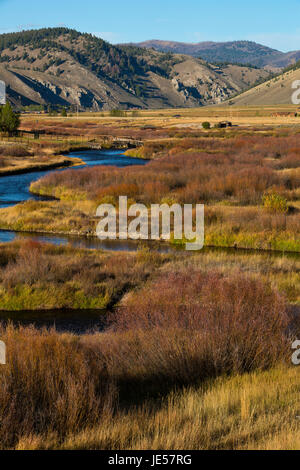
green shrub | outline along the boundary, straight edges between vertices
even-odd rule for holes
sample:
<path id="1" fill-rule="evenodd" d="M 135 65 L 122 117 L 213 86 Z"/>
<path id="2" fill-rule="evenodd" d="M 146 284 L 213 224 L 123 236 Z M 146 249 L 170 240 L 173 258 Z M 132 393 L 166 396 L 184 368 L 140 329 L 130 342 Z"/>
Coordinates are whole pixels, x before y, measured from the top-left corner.
<path id="1" fill-rule="evenodd" d="M 115 109 L 114 109 L 110 111 L 110 116 L 113 117 L 125 117 L 127 116 L 126 112 L 121 110 Z"/>
<path id="2" fill-rule="evenodd" d="M 206 121 L 202 123 L 203 130 L 204 129 L 210 129 L 211 127 L 210 123 Z"/>
<path id="3" fill-rule="evenodd" d="M 272 212 L 285 213 L 287 213 L 289 208 L 288 209 L 288 204 L 286 198 L 276 193 L 268 193 L 263 196 L 263 204 L 265 208 L 266 209 Z"/>
<path id="4" fill-rule="evenodd" d="M 10 134 L 14 133 L 18 130 L 20 123 L 20 117 L 18 113 L 14 112 L 10 104 L 10 103 L 7 102 L 4 106 L 0 107 L 0 131 L 9 133 Z"/>

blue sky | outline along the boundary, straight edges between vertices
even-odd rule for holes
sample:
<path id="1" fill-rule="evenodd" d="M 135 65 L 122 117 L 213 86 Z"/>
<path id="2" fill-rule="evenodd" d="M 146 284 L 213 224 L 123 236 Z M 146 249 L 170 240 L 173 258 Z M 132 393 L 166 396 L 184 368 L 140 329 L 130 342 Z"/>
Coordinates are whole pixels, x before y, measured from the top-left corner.
<path id="1" fill-rule="evenodd" d="M 244 39 L 256 41 L 283 51 L 300 49 L 300 0 L 289 0 L 285 2 L 276 0 L 238 0 L 216 0 L 212 1 L 190 0 L 81 0 L 0 0 L 0 33 L 29 29 L 62 25 L 84 32 L 93 33 L 113 43 L 122 42 L 135 42 L 150 39 L 159 39 L 189 42 L 210 41 L 223 41 Z"/>

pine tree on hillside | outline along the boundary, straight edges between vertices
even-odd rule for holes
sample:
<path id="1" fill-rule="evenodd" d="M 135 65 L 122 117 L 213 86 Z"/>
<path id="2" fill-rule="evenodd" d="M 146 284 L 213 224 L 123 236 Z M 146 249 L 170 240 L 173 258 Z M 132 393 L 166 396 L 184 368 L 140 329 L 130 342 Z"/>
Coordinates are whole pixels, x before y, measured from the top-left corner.
<path id="1" fill-rule="evenodd" d="M 11 134 L 17 131 L 20 125 L 20 117 L 18 113 L 14 112 L 9 102 L 7 102 L 4 106 L 0 107 L 0 131 L 5 132 Z"/>

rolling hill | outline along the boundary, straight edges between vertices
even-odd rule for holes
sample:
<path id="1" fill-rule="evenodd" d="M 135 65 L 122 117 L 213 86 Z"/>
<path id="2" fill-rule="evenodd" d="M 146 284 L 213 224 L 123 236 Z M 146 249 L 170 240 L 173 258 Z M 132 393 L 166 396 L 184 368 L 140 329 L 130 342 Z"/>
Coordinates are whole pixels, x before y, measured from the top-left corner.
<path id="1" fill-rule="evenodd" d="M 259 67 L 264 67 L 273 70 L 285 67 L 299 60 L 300 58 L 300 51 L 295 51 L 286 53 L 249 41 L 217 42 L 186 43 L 169 41 L 151 40 L 135 44 L 136 46 L 166 52 L 190 55 L 194 57 L 200 57 L 204 60 L 215 63 L 222 62 L 249 64 Z"/>
<path id="2" fill-rule="evenodd" d="M 292 95 L 296 90 L 292 86 L 293 82 L 300 81 L 300 62 L 295 65 L 296 66 L 291 67 L 272 79 L 263 83 L 244 92 L 230 100 L 231 104 L 239 106 L 253 105 L 269 105 L 292 104 Z"/>
<path id="3" fill-rule="evenodd" d="M 82 109 L 102 110 L 119 108 L 123 109 L 142 108 L 189 107 L 219 103 L 244 90 L 258 81 L 264 81 L 268 76 L 268 72 L 251 67 L 234 65 L 211 65 L 203 60 L 182 54 L 171 54 L 137 47 L 123 46 L 114 46 L 94 36 L 65 28 L 48 28 L 0 35 L 0 79 L 6 81 L 9 100 L 17 106 L 34 104 L 63 106 L 68 107 L 74 105 Z"/>

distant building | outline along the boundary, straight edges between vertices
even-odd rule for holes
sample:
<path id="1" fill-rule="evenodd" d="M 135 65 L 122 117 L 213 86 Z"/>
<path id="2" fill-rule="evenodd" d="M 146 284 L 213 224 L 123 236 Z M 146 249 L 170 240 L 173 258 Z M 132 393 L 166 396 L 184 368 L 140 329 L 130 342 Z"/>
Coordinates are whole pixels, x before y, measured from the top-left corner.
<path id="1" fill-rule="evenodd" d="M 217 123 L 215 127 L 220 128 L 225 128 L 232 127 L 232 122 L 228 121 L 222 121 L 218 123 Z"/>

